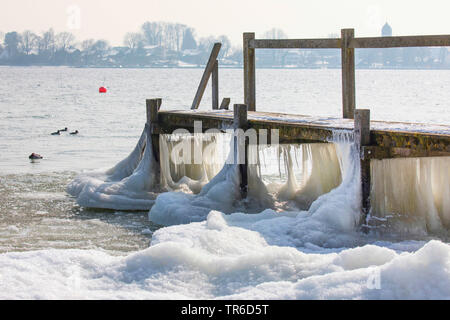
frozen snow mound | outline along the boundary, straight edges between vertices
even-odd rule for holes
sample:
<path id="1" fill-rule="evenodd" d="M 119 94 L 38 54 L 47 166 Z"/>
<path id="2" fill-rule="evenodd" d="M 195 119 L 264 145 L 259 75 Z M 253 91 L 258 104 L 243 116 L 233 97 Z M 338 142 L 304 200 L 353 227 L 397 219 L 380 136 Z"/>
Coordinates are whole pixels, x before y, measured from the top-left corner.
<path id="1" fill-rule="evenodd" d="M 159 169 L 158 165 L 154 158 L 152 148 L 151 136 L 147 134 L 148 129 L 148 125 L 146 125 L 136 146 L 129 156 L 110 169 L 105 172 L 95 171 L 78 175 L 67 187 L 66 191 L 71 195 L 75 197 L 79 205 L 84 207 L 120 210 L 149 210 L 153 204 L 157 194 L 154 191 L 158 184 L 155 174 Z"/>
<path id="2" fill-rule="evenodd" d="M 409 242 L 399 243 L 369 244 L 354 248 L 328 249 L 310 246 L 303 248 L 270 244 L 265 231 L 280 224 L 285 225 L 297 218 L 286 214 L 279 216 L 267 212 L 259 215 L 224 214 L 213 210 L 205 221 L 163 228 L 155 232 L 150 248 L 123 256 L 114 256 L 104 252 L 92 250 L 46 250 L 27 252 L 13 252 L 0 254 L 0 274 L 9 274 L 1 279 L 0 299 L 216 299 L 450 299 L 450 245 L 434 240 L 413 245 Z M 244 228 L 250 224 L 260 232 Z M 287 237 L 280 235 L 281 240 Z"/>
<path id="3" fill-rule="evenodd" d="M 202 188 L 200 193 L 196 195 L 179 192 L 170 192 L 159 195 L 155 204 L 149 212 L 149 219 L 154 222 L 163 225 L 168 225 L 204 221 L 211 210 L 217 210 L 230 213 L 233 209 L 235 204 L 240 198 L 239 186 L 240 184 L 240 175 L 238 166 L 234 165 L 225 165 L 221 171 L 207 184 Z"/>

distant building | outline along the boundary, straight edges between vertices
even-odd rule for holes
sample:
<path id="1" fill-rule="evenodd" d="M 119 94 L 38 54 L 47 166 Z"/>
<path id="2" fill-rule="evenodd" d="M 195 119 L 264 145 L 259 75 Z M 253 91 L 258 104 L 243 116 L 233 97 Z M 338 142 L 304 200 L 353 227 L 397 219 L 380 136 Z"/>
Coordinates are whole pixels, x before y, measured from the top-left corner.
<path id="1" fill-rule="evenodd" d="M 386 67 L 391 67 L 395 65 L 396 57 L 399 53 L 395 50 L 397 49 L 389 48 L 385 48 L 387 49 L 381 49 L 377 50 L 377 54 L 381 59 L 381 66 Z M 390 25 L 386 22 L 382 28 L 381 31 L 381 36 L 384 37 L 388 37 L 392 36 L 392 29 Z"/>
<path id="2" fill-rule="evenodd" d="M 382 27 L 381 34 L 383 37 L 386 36 L 392 36 L 392 29 L 390 25 L 386 22 L 384 26 Z"/>

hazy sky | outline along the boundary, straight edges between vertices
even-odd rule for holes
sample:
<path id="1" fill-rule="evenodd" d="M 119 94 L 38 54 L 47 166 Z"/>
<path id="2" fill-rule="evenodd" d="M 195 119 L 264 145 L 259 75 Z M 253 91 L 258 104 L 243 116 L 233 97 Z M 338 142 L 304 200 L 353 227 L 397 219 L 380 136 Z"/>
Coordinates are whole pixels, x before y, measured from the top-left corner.
<path id="1" fill-rule="evenodd" d="M 198 36 L 227 34 L 234 44 L 241 44 L 242 32 L 253 31 L 258 35 L 274 27 L 283 29 L 292 38 L 306 38 L 325 37 L 331 33 L 340 33 L 341 28 L 355 28 L 356 36 L 379 36 L 381 26 L 388 21 L 393 28 L 394 35 L 435 34 L 450 34 L 450 0 L 372 0 L 245 0 L 88 0 L 0 0 L 0 31 L 5 32 L 15 30 L 20 32 L 29 29 L 37 33 L 52 27 L 58 32 L 69 31 L 74 33 L 79 41 L 87 38 L 106 39 L 113 45 L 121 45 L 125 32 L 137 31 L 145 21 L 156 21 L 179 22 L 194 27 Z"/>

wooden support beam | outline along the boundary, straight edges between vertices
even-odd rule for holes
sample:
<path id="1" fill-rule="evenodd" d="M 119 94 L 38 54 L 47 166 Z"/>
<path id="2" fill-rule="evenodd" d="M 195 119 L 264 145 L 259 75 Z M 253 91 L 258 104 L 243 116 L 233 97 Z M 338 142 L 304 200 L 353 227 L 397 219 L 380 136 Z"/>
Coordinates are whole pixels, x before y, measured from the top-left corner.
<path id="1" fill-rule="evenodd" d="M 360 156 L 360 169 L 361 175 L 362 197 L 362 210 L 365 215 L 369 214 L 370 206 L 370 192 L 371 188 L 370 165 L 370 158 L 364 157 L 364 146 L 370 145 L 370 110 L 366 109 L 356 109 L 354 117 L 354 134 L 355 144 Z"/>
<path id="2" fill-rule="evenodd" d="M 230 99 L 231 98 L 223 98 L 223 100 L 222 101 L 219 109 L 229 110 L 227 109 L 229 109 Z"/>
<path id="3" fill-rule="evenodd" d="M 250 41 L 255 39 L 255 33 L 243 33 L 243 56 L 244 78 L 244 99 L 249 111 L 256 111 L 256 94 L 255 71 L 255 49 L 250 47 Z"/>
<path id="4" fill-rule="evenodd" d="M 432 150 L 432 151 L 415 148 L 393 147 L 382 147 L 374 145 L 369 146 L 362 146 L 361 153 L 361 157 L 364 159 L 375 159 L 380 160 L 384 159 L 405 158 L 411 158 L 434 157 L 450 157 L 450 152 Z"/>
<path id="5" fill-rule="evenodd" d="M 412 123 L 395 123 L 380 121 L 371 121 L 370 146 L 379 149 L 370 151 L 375 159 L 385 158 L 450 156 L 450 134 L 447 125 L 433 125 L 432 132 L 427 132 L 427 128 L 420 124 L 418 131 L 413 130 L 387 129 L 394 124 L 395 128 L 406 128 Z M 317 121 L 315 117 L 300 115 L 285 114 L 266 112 L 253 112 L 248 114 L 248 125 L 256 131 L 278 129 L 280 142 L 297 141 L 328 142 L 332 139 L 334 131 L 339 130 L 353 133 L 354 120 L 348 119 L 334 119 Z M 225 128 L 233 126 L 233 111 L 227 111 L 220 112 L 179 110 L 165 111 L 160 110 L 159 117 L 161 129 L 170 134 L 174 129 L 183 128 L 194 133 L 194 121 L 202 121 L 203 130 L 214 128 Z M 376 129 L 376 127 L 385 127 L 386 129 Z M 442 134 L 435 132 L 442 130 Z M 333 120 L 339 120 L 340 124 Z"/>
<path id="6" fill-rule="evenodd" d="M 221 47 L 221 43 L 215 43 L 212 50 L 208 61 L 206 66 L 201 80 L 191 107 L 191 109 L 197 109 L 199 106 L 203 95 L 212 72 L 219 53 Z"/>
<path id="7" fill-rule="evenodd" d="M 147 134 L 151 135 L 152 147 L 153 155 L 155 160 L 159 163 L 160 159 L 159 136 L 159 119 L 158 114 L 159 110 L 160 102 L 157 101 L 161 99 L 146 99 L 147 122 L 149 125 L 149 131 Z"/>
<path id="8" fill-rule="evenodd" d="M 255 39 L 249 41 L 249 47 L 252 48 L 277 49 L 303 48 L 308 49 L 317 49 L 321 48 L 324 49 L 329 48 L 333 48 L 337 49 L 341 48 L 341 39 L 333 39 L 328 39 Z"/>
<path id="9" fill-rule="evenodd" d="M 150 124 L 157 124 L 158 122 L 158 99 L 147 99 L 146 101 L 146 105 L 147 123 Z"/>
<path id="10" fill-rule="evenodd" d="M 405 47 L 435 47 L 450 46 L 450 35 L 421 35 L 419 36 L 412 36 L 368 37 L 353 38 L 348 45 L 349 48 L 382 48 Z M 255 49 L 263 48 L 264 49 L 328 49 L 337 49 L 342 48 L 342 39 L 325 38 L 323 39 L 253 39 L 249 41 L 249 47 Z"/>
<path id="11" fill-rule="evenodd" d="M 243 104 L 234 104 L 234 125 L 235 129 L 246 129 L 248 125 L 248 110 L 247 105 Z"/>
<path id="12" fill-rule="evenodd" d="M 248 122 L 247 113 L 248 109 L 246 104 L 234 104 L 234 127 L 236 131 L 234 139 L 234 150 L 235 160 L 239 167 L 241 178 L 241 182 L 240 186 L 241 192 L 241 197 L 246 199 L 248 192 L 248 141 L 245 136 L 243 131 L 237 129 L 246 130 L 248 126 Z"/>
<path id="13" fill-rule="evenodd" d="M 450 35 L 427 35 L 425 36 L 405 36 L 383 37 L 370 37 L 356 38 L 352 39 L 349 46 L 352 48 L 381 48 L 404 47 L 413 47 L 450 46 Z"/>
<path id="14" fill-rule="evenodd" d="M 157 100 L 158 111 L 159 110 L 160 110 L 162 102 L 162 99 L 160 98 L 155 99 Z"/>
<path id="15" fill-rule="evenodd" d="M 350 43 L 354 37 L 354 29 L 341 29 L 341 41 L 342 49 L 341 47 L 342 73 L 342 92 L 343 114 L 343 118 L 351 119 L 354 117 L 355 107 L 355 57 L 354 48 L 350 48 Z"/>
<path id="16" fill-rule="evenodd" d="M 212 71 L 212 97 L 212 109 L 216 111 L 219 107 L 219 83 L 218 64 L 218 60 L 216 60 Z"/>

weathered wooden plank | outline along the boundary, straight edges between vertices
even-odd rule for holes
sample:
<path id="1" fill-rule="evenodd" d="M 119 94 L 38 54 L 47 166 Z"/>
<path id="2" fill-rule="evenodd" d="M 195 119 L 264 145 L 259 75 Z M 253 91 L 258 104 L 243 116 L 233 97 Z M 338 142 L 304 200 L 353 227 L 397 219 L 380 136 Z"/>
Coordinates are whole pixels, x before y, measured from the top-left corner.
<path id="1" fill-rule="evenodd" d="M 424 36 L 403 36 L 381 37 L 365 37 L 355 38 L 350 41 L 349 46 L 351 48 L 379 48 L 402 47 L 415 47 L 450 46 L 450 35 L 426 35 Z"/>
<path id="2" fill-rule="evenodd" d="M 156 99 L 157 101 L 158 110 L 160 110 L 162 103 L 162 98 L 158 98 Z"/>
<path id="3" fill-rule="evenodd" d="M 350 43 L 354 37 L 354 29 L 342 29 L 341 31 L 342 43 L 341 55 L 342 65 L 342 92 L 343 114 L 343 118 L 353 119 L 354 115 L 355 105 L 355 57 L 354 49 L 349 47 Z"/>
<path id="4" fill-rule="evenodd" d="M 207 64 L 202 77 L 194 99 L 192 104 L 191 109 L 197 109 L 199 106 L 203 95 L 212 72 L 219 53 L 221 47 L 221 43 L 215 43 L 212 50 Z"/>
<path id="5" fill-rule="evenodd" d="M 322 126 L 303 124 L 300 125 L 288 122 L 259 120 L 249 119 L 248 122 L 249 126 L 259 132 L 259 130 L 270 130 L 274 129 L 279 131 L 279 136 L 280 142 L 294 142 L 299 141 L 326 142 L 330 141 L 333 135 L 333 128 Z M 233 128 L 233 118 L 232 113 L 226 114 L 219 114 L 209 115 L 205 113 L 197 114 L 178 113 L 171 111 L 160 111 L 159 115 L 160 119 L 160 125 L 165 133 L 170 133 L 174 130 L 180 128 L 184 128 L 191 132 L 194 130 L 194 121 L 201 121 L 203 131 L 212 128 L 219 128 L 224 130 Z"/>
<path id="6" fill-rule="evenodd" d="M 240 189 L 242 198 L 246 198 L 248 193 L 248 142 L 244 132 L 245 131 L 235 132 L 234 141 L 234 152 L 236 164 L 238 164 L 241 178 Z M 248 120 L 247 113 L 248 109 L 246 104 L 235 104 L 233 112 L 234 112 L 234 121 L 233 119 L 234 129 L 237 130 L 246 130 L 248 126 Z"/>
<path id="7" fill-rule="evenodd" d="M 354 117 L 354 136 L 355 142 L 359 148 L 365 146 L 370 145 L 370 109 L 356 109 Z"/>
<path id="8" fill-rule="evenodd" d="M 248 125 L 248 121 L 247 112 L 248 110 L 247 105 L 243 104 L 234 104 L 234 110 L 233 108 L 234 116 L 234 126 L 235 128 L 246 129 Z"/>
<path id="9" fill-rule="evenodd" d="M 231 102 L 230 98 L 223 98 L 223 99 L 219 108 L 219 109 L 228 110 L 229 108 L 230 100 Z"/>
<path id="10" fill-rule="evenodd" d="M 150 132 L 146 133 L 151 135 L 152 147 L 153 155 L 155 160 L 159 163 L 160 159 L 159 136 L 159 115 L 158 117 L 160 103 L 159 99 L 147 99 L 146 102 L 147 118 L 147 122 L 149 125 L 149 131 Z"/>
<path id="11" fill-rule="evenodd" d="M 255 39 L 249 41 L 249 47 L 252 48 L 278 49 L 292 49 L 296 48 L 313 49 L 317 49 L 334 48 L 338 49 L 341 48 L 341 39 L 333 39 L 328 39 Z"/>
<path id="12" fill-rule="evenodd" d="M 248 107 L 248 111 L 256 111 L 256 95 L 255 64 L 255 49 L 249 46 L 250 41 L 255 38 L 255 33 L 243 33 L 243 56 L 244 78 L 244 99 L 245 103 Z"/>
<path id="13" fill-rule="evenodd" d="M 420 150 L 409 148 L 403 148 L 391 147 L 389 148 L 377 146 L 363 146 L 361 152 L 363 159 L 378 159 L 376 160 L 399 158 L 406 158 L 435 157 L 440 157 L 445 156 L 450 157 L 450 153 L 442 151 L 436 151 Z"/>
<path id="14" fill-rule="evenodd" d="M 354 134 L 355 144 L 359 152 L 360 156 L 360 171 L 361 179 L 362 201 L 362 210 L 364 214 L 368 214 L 370 209 L 370 193 L 371 187 L 370 164 L 370 159 L 364 158 L 362 148 L 370 144 L 370 110 L 366 109 L 356 109 L 354 117 Z"/>
<path id="15" fill-rule="evenodd" d="M 146 107 L 147 123 L 152 124 L 157 124 L 158 122 L 158 99 L 147 99 L 146 102 Z"/>
<path id="16" fill-rule="evenodd" d="M 218 64 L 218 60 L 216 60 L 212 72 L 212 98 L 212 109 L 216 111 L 219 107 L 219 83 Z"/>
<path id="17" fill-rule="evenodd" d="M 248 113 L 248 123 L 250 127 L 258 131 L 275 129 L 279 130 L 280 143 L 293 142 L 330 142 L 333 136 L 335 130 L 353 132 L 353 121 L 349 119 L 341 119 L 342 126 L 332 125 L 334 121 L 328 122 L 324 121 L 323 124 L 313 117 L 263 112 Z M 429 156 L 450 156 L 450 135 L 446 134 L 393 130 L 381 130 L 371 129 L 370 134 L 370 146 L 392 150 L 390 157 L 402 157 L 402 155 L 410 157 Z M 223 130 L 227 128 L 233 128 L 233 111 L 217 112 L 194 112 L 178 110 L 179 111 L 159 111 L 159 123 L 164 132 L 169 133 L 178 128 L 185 128 L 193 133 L 194 121 L 202 121 L 203 131 L 212 128 L 219 128 Z M 372 121 L 379 126 L 388 126 L 389 122 Z M 397 127 L 403 127 L 407 124 L 395 123 Z M 413 150 L 408 154 L 401 148 Z M 290 120 L 283 121 L 283 117 Z M 445 129 L 446 125 L 441 127 Z"/>
<path id="18" fill-rule="evenodd" d="M 349 44 L 349 48 L 379 48 L 402 47 L 415 47 L 450 46 L 450 35 L 424 35 L 420 36 L 402 36 L 380 37 L 363 37 L 353 38 Z M 256 49 L 332 49 L 337 49 L 342 48 L 342 39 L 325 38 L 323 39 L 254 39 L 249 41 L 249 47 Z"/>
<path id="19" fill-rule="evenodd" d="M 381 130 L 371 130 L 371 145 L 375 145 L 386 149 L 390 149 L 390 157 L 410 157 L 433 156 L 450 156 L 450 136 L 447 135 L 424 133 Z M 412 150 L 406 153 L 405 149 Z"/>

